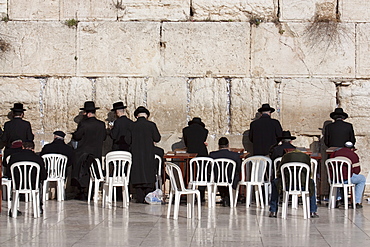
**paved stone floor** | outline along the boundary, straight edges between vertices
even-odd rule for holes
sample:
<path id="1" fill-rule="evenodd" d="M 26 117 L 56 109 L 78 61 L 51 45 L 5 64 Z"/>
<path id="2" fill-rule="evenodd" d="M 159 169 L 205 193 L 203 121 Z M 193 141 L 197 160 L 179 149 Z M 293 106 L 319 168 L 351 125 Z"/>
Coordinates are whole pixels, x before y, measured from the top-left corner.
<path id="1" fill-rule="evenodd" d="M 186 205 L 180 205 L 179 220 L 166 219 L 167 205 L 148 205 L 131 203 L 129 209 L 122 208 L 119 204 L 111 209 L 103 209 L 101 205 L 95 206 L 82 201 L 70 200 L 62 202 L 52 200 L 45 203 L 43 216 L 37 219 L 33 219 L 29 203 L 21 202 L 20 209 L 24 214 L 16 219 L 8 217 L 6 213 L 6 203 L 3 204 L 2 212 L 0 218 L 0 247 L 15 246 L 229 246 L 326 246 L 370 246 L 370 205 L 366 204 L 363 209 L 336 209 L 330 210 L 320 205 L 318 211 L 320 218 L 304 220 L 301 207 L 297 210 L 288 210 L 288 219 L 274 218 L 268 218 L 268 209 L 257 209 L 253 204 L 250 209 L 245 209 L 245 204 L 238 205 L 235 209 L 226 208 L 219 205 L 210 211 L 206 205 L 202 206 L 202 217 L 200 221 L 186 218 Z"/>

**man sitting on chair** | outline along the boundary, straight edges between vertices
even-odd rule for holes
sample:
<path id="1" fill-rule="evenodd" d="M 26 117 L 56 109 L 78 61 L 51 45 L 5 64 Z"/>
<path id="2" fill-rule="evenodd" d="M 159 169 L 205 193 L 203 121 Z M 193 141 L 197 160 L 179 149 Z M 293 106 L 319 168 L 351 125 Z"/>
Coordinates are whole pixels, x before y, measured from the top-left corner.
<path id="1" fill-rule="evenodd" d="M 285 154 L 282 158 L 277 170 L 277 178 L 272 181 L 271 185 L 272 191 L 270 201 L 269 217 L 277 217 L 278 206 L 279 192 L 282 188 L 282 177 L 280 169 L 282 165 L 291 162 L 300 162 L 311 166 L 311 160 L 308 155 L 297 150 L 298 151 L 293 151 Z M 316 218 L 320 216 L 316 213 L 317 211 L 316 199 L 315 184 L 311 178 L 309 182 L 310 200 L 310 218 Z M 304 184 L 304 181 L 301 182 Z"/>

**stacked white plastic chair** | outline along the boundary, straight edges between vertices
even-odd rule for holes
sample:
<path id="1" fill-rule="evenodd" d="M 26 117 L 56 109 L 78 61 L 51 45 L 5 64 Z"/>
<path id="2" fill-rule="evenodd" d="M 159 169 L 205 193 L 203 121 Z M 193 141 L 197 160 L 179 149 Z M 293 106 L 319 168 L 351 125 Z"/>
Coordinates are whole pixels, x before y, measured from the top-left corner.
<path id="1" fill-rule="evenodd" d="M 56 182 L 57 184 L 57 200 L 60 201 L 64 200 L 65 192 L 65 174 L 66 166 L 68 158 L 64 155 L 60 154 L 44 154 L 42 157 L 44 161 L 47 174 L 47 178 L 48 179 L 44 180 L 43 187 L 43 201 L 45 201 L 49 199 L 48 190 L 48 186 L 50 182 Z"/>
<path id="2" fill-rule="evenodd" d="M 104 183 L 105 182 L 105 178 L 102 171 L 102 168 L 100 160 L 97 157 L 95 160 L 96 162 L 96 166 L 95 167 L 92 163 L 89 169 L 90 171 L 90 177 L 88 193 L 88 203 L 90 203 L 90 201 L 92 194 L 92 190 L 94 189 L 93 197 L 94 201 L 94 203 L 98 203 L 98 196 L 100 183 Z"/>
<path id="3" fill-rule="evenodd" d="M 7 199 L 7 203 L 8 209 L 11 209 L 11 199 L 10 201 L 11 195 L 11 191 L 12 185 L 11 187 L 12 181 L 8 178 L 6 178 L 4 177 L 5 171 L 3 166 L 2 175 L 3 173 L 2 180 L 2 186 L 6 186 L 7 188 L 6 193 Z M 8 156 L 7 159 L 7 163 L 9 163 L 10 156 Z"/>

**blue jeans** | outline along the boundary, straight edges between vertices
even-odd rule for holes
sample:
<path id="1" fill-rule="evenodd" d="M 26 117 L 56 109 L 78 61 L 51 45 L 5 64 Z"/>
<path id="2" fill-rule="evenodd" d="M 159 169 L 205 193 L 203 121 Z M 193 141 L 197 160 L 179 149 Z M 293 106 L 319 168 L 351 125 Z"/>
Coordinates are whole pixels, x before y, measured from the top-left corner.
<path id="1" fill-rule="evenodd" d="M 355 203 L 361 203 L 362 199 L 363 192 L 365 187 L 366 180 L 365 176 L 361 174 L 357 174 L 353 173 L 351 180 L 352 183 L 355 184 Z M 337 200 L 340 200 L 342 197 L 343 199 L 343 190 L 340 188 L 338 188 L 337 193 Z M 349 183 L 347 182 L 349 181 L 345 181 L 345 184 Z"/>
<path id="2" fill-rule="evenodd" d="M 278 210 L 279 192 L 278 194 L 277 182 L 280 180 L 278 179 L 274 179 L 271 184 L 272 188 L 271 196 L 270 201 L 270 207 L 269 211 L 272 212 L 277 212 Z M 310 196 L 310 212 L 317 212 L 316 196 L 316 192 L 315 189 L 312 196 Z"/>

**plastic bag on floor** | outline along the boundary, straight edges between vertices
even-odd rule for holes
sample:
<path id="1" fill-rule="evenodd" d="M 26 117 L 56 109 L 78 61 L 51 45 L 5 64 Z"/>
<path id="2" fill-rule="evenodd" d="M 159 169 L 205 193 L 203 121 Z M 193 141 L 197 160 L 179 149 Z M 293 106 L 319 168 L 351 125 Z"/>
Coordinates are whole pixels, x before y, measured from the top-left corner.
<path id="1" fill-rule="evenodd" d="M 145 198 L 145 201 L 150 204 L 162 204 L 162 200 L 163 194 L 162 190 L 158 189 L 156 189 L 156 190 L 147 194 Z"/>

